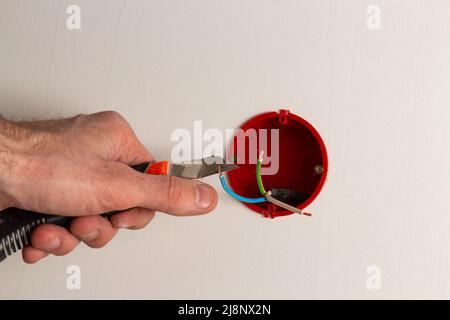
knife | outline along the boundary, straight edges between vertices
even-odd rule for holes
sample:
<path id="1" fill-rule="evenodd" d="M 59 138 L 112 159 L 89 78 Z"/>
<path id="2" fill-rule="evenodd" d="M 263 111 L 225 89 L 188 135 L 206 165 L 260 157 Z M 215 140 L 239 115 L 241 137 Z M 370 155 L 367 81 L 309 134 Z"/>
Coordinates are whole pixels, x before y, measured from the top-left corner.
<path id="1" fill-rule="evenodd" d="M 31 243 L 31 236 L 33 229 L 39 225 L 49 223 L 68 228 L 74 217 L 44 214 L 16 208 L 8 208 L 0 212 L 0 262 L 4 260 L 9 256 L 19 251 Z M 151 162 L 144 163 L 131 167 L 134 169 L 145 174 L 164 175 L 170 175 L 190 179 L 197 179 L 238 168 L 235 164 L 225 162 L 223 158 L 215 156 L 205 158 L 182 163 L 170 163 L 169 161 Z M 108 217 L 124 211 L 113 211 L 102 214 L 103 217 Z"/>

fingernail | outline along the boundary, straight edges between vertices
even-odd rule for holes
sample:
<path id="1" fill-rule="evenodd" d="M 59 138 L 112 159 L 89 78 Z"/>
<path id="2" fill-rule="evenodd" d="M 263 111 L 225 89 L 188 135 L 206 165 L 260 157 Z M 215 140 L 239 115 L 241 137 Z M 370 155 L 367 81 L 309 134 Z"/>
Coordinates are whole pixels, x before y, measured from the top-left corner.
<path id="1" fill-rule="evenodd" d="M 91 232 L 86 234 L 80 235 L 79 236 L 80 239 L 84 241 L 87 241 L 92 240 L 96 238 L 98 234 L 98 230 L 95 230 Z"/>
<path id="2" fill-rule="evenodd" d="M 48 252 L 57 249 L 60 245 L 60 239 L 57 237 L 55 237 L 48 243 L 44 245 L 42 249 Z"/>
<path id="3" fill-rule="evenodd" d="M 126 229 L 130 228 L 130 225 L 128 223 L 119 221 L 117 222 L 113 222 L 113 227 L 116 228 L 122 229 Z"/>
<path id="4" fill-rule="evenodd" d="M 196 201 L 195 203 L 198 208 L 205 209 L 209 207 L 213 202 L 215 198 L 215 194 L 214 189 L 206 184 L 199 184 L 195 187 L 196 191 Z"/>

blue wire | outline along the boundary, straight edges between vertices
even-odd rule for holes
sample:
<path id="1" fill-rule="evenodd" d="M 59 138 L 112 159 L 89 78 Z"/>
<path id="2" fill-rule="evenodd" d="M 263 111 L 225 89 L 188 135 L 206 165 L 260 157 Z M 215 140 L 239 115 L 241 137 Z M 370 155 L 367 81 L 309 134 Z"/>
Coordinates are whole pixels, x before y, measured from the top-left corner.
<path id="1" fill-rule="evenodd" d="M 256 198 L 249 198 L 243 197 L 237 194 L 232 190 L 230 188 L 227 184 L 224 176 L 222 175 L 220 175 L 220 180 L 223 188 L 229 195 L 242 202 L 249 203 L 261 203 L 266 201 L 268 200 L 264 197 Z"/>

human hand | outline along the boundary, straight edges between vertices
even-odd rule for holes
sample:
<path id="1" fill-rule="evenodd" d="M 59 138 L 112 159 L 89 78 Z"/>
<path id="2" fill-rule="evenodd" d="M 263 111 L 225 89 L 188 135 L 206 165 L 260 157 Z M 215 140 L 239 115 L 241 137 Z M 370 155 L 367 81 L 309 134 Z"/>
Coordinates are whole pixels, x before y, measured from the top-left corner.
<path id="1" fill-rule="evenodd" d="M 12 123 L 0 117 L 0 210 L 11 207 L 57 215 L 78 216 L 71 222 L 70 231 L 56 225 L 46 224 L 37 227 L 31 235 L 31 246 L 25 247 L 22 252 L 24 261 L 28 263 L 35 263 L 49 254 L 60 255 L 68 254 L 82 241 L 92 248 L 104 247 L 112 238 L 119 228 L 140 229 L 146 226 L 155 215 L 155 210 L 179 216 L 204 214 L 213 210 L 217 203 L 217 194 L 213 188 L 199 181 L 167 176 L 147 175 L 136 171 L 129 166 L 154 160 L 153 156 L 142 146 L 127 122 L 116 112 L 109 111 L 88 115 L 81 115 L 68 119 Z M 98 214 L 117 210 L 126 210 L 107 219 Z"/>

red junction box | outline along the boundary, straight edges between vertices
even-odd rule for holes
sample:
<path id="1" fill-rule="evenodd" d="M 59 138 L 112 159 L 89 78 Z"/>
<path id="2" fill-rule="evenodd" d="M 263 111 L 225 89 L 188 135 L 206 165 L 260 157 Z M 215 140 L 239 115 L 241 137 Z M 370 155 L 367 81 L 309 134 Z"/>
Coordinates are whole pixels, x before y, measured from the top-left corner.
<path id="1" fill-rule="evenodd" d="M 283 188 L 295 190 L 307 196 L 305 200 L 296 207 L 303 209 L 309 205 L 319 194 L 325 182 L 328 170 L 328 159 L 326 149 L 323 140 L 317 131 L 309 122 L 287 110 L 280 110 L 280 112 L 270 112 L 258 115 L 251 119 L 240 127 L 245 132 L 250 129 L 255 129 L 258 133 L 258 129 L 279 129 L 279 168 L 277 173 L 273 175 L 262 175 L 266 191 L 272 188 Z M 231 188 L 241 196 L 252 198 L 261 197 L 256 180 L 256 164 L 249 161 L 249 149 L 252 141 L 245 142 L 245 161 L 238 161 L 239 168 L 228 172 L 228 178 Z M 271 218 L 288 215 L 293 213 L 268 202 L 254 204 L 244 203 L 249 209 Z M 228 156 L 238 155 L 238 142 L 236 133 L 228 151 Z M 258 135 L 256 135 L 257 155 L 260 151 Z M 271 151 L 271 142 L 268 138 L 267 149 Z M 270 130 L 268 135 L 270 138 Z"/>

